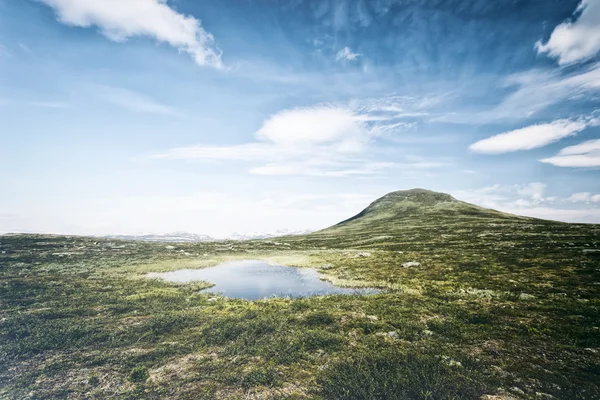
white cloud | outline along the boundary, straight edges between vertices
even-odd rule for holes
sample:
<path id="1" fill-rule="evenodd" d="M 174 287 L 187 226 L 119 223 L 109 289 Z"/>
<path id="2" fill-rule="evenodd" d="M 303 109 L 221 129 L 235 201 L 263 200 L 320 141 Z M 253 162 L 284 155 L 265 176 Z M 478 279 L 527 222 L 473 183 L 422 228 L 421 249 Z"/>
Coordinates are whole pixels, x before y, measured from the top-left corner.
<path id="1" fill-rule="evenodd" d="M 272 115 L 265 120 L 255 134 L 255 140 L 248 143 L 224 146 L 199 145 L 174 148 L 153 157 L 155 158 L 191 161 L 212 161 L 234 160 L 261 163 L 250 168 L 250 173 L 260 175 L 294 175 L 339 177 L 343 176 L 376 174 L 386 169 L 398 167 L 408 170 L 437 168 L 447 164 L 428 159 L 401 163 L 365 158 L 375 138 L 411 128 L 411 124 L 398 122 L 397 110 L 385 110 L 373 105 L 365 106 L 354 103 L 348 106 L 325 104 L 310 107 L 287 109 Z"/>
<path id="2" fill-rule="evenodd" d="M 513 214 L 569 222 L 600 222 L 600 209 L 596 208 L 580 209 L 550 207 L 561 199 L 553 196 L 549 197 L 545 196 L 547 186 L 539 181 L 520 185 L 494 185 L 476 189 L 464 190 L 451 192 L 456 198 L 485 207 Z M 564 200 L 572 201 L 572 197 Z"/>
<path id="3" fill-rule="evenodd" d="M 60 21 L 66 24 L 81 27 L 97 26 L 108 39 L 115 41 L 124 41 L 133 36 L 147 36 L 166 43 L 191 56 L 197 64 L 222 68 L 221 52 L 214 44 L 213 36 L 204 30 L 199 20 L 191 16 L 187 16 L 177 12 L 167 4 L 166 0 L 40 0 L 55 10 Z"/>
<path id="4" fill-rule="evenodd" d="M 540 182 L 531 182 L 525 184 L 503 185 L 498 184 L 476 189 L 457 191 L 452 193 L 456 197 L 462 200 L 490 208 L 498 209 L 502 209 L 508 206 L 527 206 L 538 205 L 542 203 L 552 203 L 557 198 L 545 196 L 547 185 Z"/>
<path id="5" fill-rule="evenodd" d="M 531 118 L 550 106 L 564 102 L 585 99 L 594 99 L 600 90 L 600 63 L 596 63 L 588 67 L 579 68 L 575 71 L 567 70 L 556 70 L 552 71 L 538 70 L 532 70 L 511 75 L 505 78 L 503 85 L 506 89 L 515 89 L 498 104 L 490 109 L 477 112 L 468 112 L 446 113 L 434 118 L 435 121 L 446 122 L 456 122 L 470 124 L 479 124 L 500 121 L 516 121 Z"/>
<path id="6" fill-rule="evenodd" d="M 250 169 L 250 173 L 262 175 L 291 175 L 332 176 L 355 175 L 375 172 L 383 168 L 384 164 L 373 166 L 370 162 L 354 158 L 364 151 L 372 135 L 368 125 L 362 116 L 342 107 L 322 105 L 313 107 L 284 110 L 267 118 L 255 134 L 256 141 L 250 143 L 228 146 L 192 146 L 172 149 L 154 157 L 166 159 L 175 159 L 193 161 L 224 160 L 236 160 L 260 162 L 265 164 Z"/>
<path id="7" fill-rule="evenodd" d="M 596 139 L 581 143 L 577 145 L 569 146 L 562 149 L 556 156 L 540 160 L 542 162 L 562 167 L 600 167 L 600 139 Z"/>
<path id="8" fill-rule="evenodd" d="M 380 162 L 367 162 L 361 161 L 357 162 L 347 161 L 343 163 L 329 163 L 318 160 L 309 160 L 292 163 L 282 162 L 284 163 L 272 163 L 251 169 L 250 172 L 259 175 L 299 175 L 321 177 L 338 177 L 368 175 L 396 166 L 396 163 Z"/>
<path id="9" fill-rule="evenodd" d="M 56 109 L 60 109 L 69 108 L 68 104 L 63 102 L 45 101 L 29 101 L 31 102 L 26 102 L 25 104 L 30 106 L 44 108 Z"/>
<path id="10" fill-rule="evenodd" d="M 352 61 L 356 59 L 361 56 L 361 54 L 353 52 L 349 47 L 345 47 L 338 51 L 336 55 L 336 61 Z"/>
<path id="11" fill-rule="evenodd" d="M 600 209 L 596 208 L 582 209 L 569 209 L 546 207 L 520 207 L 516 206 L 503 208 L 502 211 L 518 215 L 523 215 L 543 219 L 568 222 L 591 223 L 600 223 Z"/>
<path id="12" fill-rule="evenodd" d="M 556 27 L 552 33 L 549 39 L 545 44 L 540 41 L 536 42 L 536 48 L 539 53 L 547 53 L 550 57 L 557 58 L 560 65 L 570 64 L 587 60 L 594 57 L 600 50 L 600 0 L 582 0 L 575 13 L 580 13 L 579 17 L 574 21 L 566 21 Z"/>
<path id="13" fill-rule="evenodd" d="M 598 194 L 594 195 L 589 192 L 579 192 L 581 193 L 576 193 L 572 195 L 568 198 L 565 200 L 575 203 L 600 203 L 600 194 Z"/>
<path id="14" fill-rule="evenodd" d="M 97 85 L 93 85 L 89 88 L 96 96 L 109 103 L 129 110 L 142 113 L 159 114 L 174 114 L 176 110 L 166 105 L 162 104 L 146 95 L 128 89 L 122 88 Z"/>
<path id="15" fill-rule="evenodd" d="M 528 150 L 545 146 L 566 137 L 574 135 L 579 132 L 590 126 L 598 124 L 598 120 L 594 119 L 581 119 L 577 120 L 561 119 L 549 123 L 533 125 L 500 134 L 481 140 L 470 145 L 469 149 L 475 152 L 490 154 L 497 154 L 522 150 Z"/>
<path id="16" fill-rule="evenodd" d="M 283 147 L 294 146 L 303 146 L 334 144 L 339 152 L 355 152 L 361 149 L 368 135 L 362 122 L 362 116 L 355 114 L 347 108 L 338 107 L 320 106 L 321 107 L 300 108 L 285 110 L 269 117 L 257 132 L 257 139 L 268 141 Z"/>

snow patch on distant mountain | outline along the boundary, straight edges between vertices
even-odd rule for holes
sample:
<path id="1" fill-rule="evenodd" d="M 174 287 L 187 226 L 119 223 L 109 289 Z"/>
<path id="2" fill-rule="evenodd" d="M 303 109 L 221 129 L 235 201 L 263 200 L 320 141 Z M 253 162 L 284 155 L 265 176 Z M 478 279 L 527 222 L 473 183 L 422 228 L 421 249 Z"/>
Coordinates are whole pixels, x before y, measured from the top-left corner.
<path id="1" fill-rule="evenodd" d="M 170 242 L 181 243 L 204 242 L 216 241 L 217 239 L 207 235 L 203 235 L 184 232 L 172 232 L 174 233 L 158 234 L 150 234 L 128 235 L 108 235 L 103 237 L 114 239 L 156 242 Z"/>
<path id="2" fill-rule="evenodd" d="M 297 230 L 297 231 L 285 229 L 281 229 L 273 232 L 246 232 L 244 233 L 236 232 L 226 238 L 232 240 L 244 240 L 261 239 L 272 238 L 282 236 L 300 235 L 305 234 L 313 232 L 309 230 Z"/>
<path id="3" fill-rule="evenodd" d="M 272 232 L 236 232 L 224 238 L 217 238 L 207 235 L 182 232 L 177 232 L 162 234 L 150 234 L 128 235 L 107 235 L 103 237 L 107 238 L 125 240 L 129 240 L 155 242 L 194 243 L 195 242 L 209 242 L 223 240 L 234 240 L 238 241 L 245 240 L 251 240 L 272 238 L 281 236 L 300 235 L 313 232 L 309 230 L 295 230 L 282 229 Z"/>

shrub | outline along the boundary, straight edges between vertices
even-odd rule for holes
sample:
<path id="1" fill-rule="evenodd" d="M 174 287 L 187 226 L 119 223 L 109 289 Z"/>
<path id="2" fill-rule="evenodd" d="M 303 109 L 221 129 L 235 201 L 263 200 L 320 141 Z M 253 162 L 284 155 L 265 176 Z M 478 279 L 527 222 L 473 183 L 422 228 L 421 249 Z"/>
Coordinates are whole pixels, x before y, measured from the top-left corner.
<path id="1" fill-rule="evenodd" d="M 276 376 L 274 372 L 270 369 L 258 368 L 253 370 L 243 377 L 242 382 L 242 386 L 246 389 L 257 386 L 272 386 L 276 380 Z"/>
<path id="2" fill-rule="evenodd" d="M 326 313 L 322 312 L 318 312 L 307 315 L 303 322 L 308 326 L 327 325 L 331 324 L 335 321 L 332 316 Z"/>
<path id="3" fill-rule="evenodd" d="M 137 366 L 132 369 L 129 375 L 129 380 L 132 382 L 136 383 L 140 383 L 144 382 L 148 379 L 149 375 L 147 368 L 142 366 Z"/>

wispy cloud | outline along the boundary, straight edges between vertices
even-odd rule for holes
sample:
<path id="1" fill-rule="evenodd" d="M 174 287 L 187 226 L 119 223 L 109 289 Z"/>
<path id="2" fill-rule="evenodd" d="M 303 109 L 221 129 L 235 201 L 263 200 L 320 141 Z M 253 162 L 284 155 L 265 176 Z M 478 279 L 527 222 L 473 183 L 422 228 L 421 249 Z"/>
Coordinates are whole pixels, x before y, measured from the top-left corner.
<path id="1" fill-rule="evenodd" d="M 109 103 L 135 112 L 155 114 L 174 114 L 175 110 L 171 107 L 163 104 L 155 100 L 150 97 L 132 90 L 121 88 L 98 85 L 94 85 L 90 88 L 96 96 Z"/>
<path id="2" fill-rule="evenodd" d="M 600 194 L 595 195 L 589 192 L 581 192 L 579 193 L 575 193 L 568 198 L 566 200 L 570 202 L 577 203 L 600 203 Z"/>
<path id="3" fill-rule="evenodd" d="M 571 101 L 576 105 L 577 101 L 596 98 L 600 90 L 600 62 L 589 66 L 567 71 L 557 70 L 543 70 L 535 69 L 510 75 L 500 82 L 501 87 L 512 91 L 501 100 L 499 104 L 479 111 L 475 110 L 466 111 L 459 109 L 434 117 L 433 120 L 440 122 L 455 122 L 469 124 L 495 123 L 505 121 L 516 121 L 525 120 L 540 114 L 544 110 L 553 105 Z M 468 95 L 468 90 L 462 93 Z"/>
<path id="4" fill-rule="evenodd" d="M 547 185 L 541 182 L 529 182 L 531 183 L 508 185 L 502 185 L 498 184 L 476 189 L 456 191 L 452 192 L 454 196 L 462 200 L 476 204 L 485 207 L 501 210 L 505 210 L 509 208 L 537 206 L 543 203 L 551 203 L 555 201 L 557 197 L 550 197 L 545 195 L 547 189 Z"/>
<path id="5" fill-rule="evenodd" d="M 476 142 L 470 145 L 469 149 L 475 152 L 489 154 L 497 154 L 522 150 L 528 150 L 545 146 L 566 137 L 574 135 L 590 126 L 598 125 L 600 120 L 592 118 L 575 120 L 563 119 L 554 121 L 549 123 L 533 125 L 499 134 Z"/>
<path id="6" fill-rule="evenodd" d="M 14 57 L 12 53 L 8 51 L 4 45 L 0 44 L 0 59 L 5 58 L 10 58 Z"/>
<path id="7" fill-rule="evenodd" d="M 570 64 L 587 60 L 595 56 L 600 50 L 600 1 L 596 0 L 582 0 L 575 12 L 578 17 L 573 21 L 566 21 L 556 27 L 547 42 L 538 41 L 535 47 L 539 53 L 547 53 L 550 57 L 557 58 L 560 65 Z"/>
<path id="8" fill-rule="evenodd" d="M 30 101 L 25 103 L 27 105 L 35 107 L 45 108 L 58 109 L 63 109 L 71 107 L 68 103 L 56 101 Z"/>
<path id="9" fill-rule="evenodd" d="M 199 20 L 191 16 L 186 16 L 174 10 L 163 0 L 104 0 L 100 1 L 80 0 L 40 0 L 56 11 L 60 21 L 65 24 L 81 27 L 98 26 L 105 37 L 115 41 L 124 41 L 133 36 L 147 36 L 168 44 L 183 52 L 188 53 L 198 65 L 222 68 L 221 51 L 215 46 L 213 36 L 204 30 Z"/>
<path id="10" fill-rule="evenodd" d="M 30 47 L 23 43 L 19 42 L 18 45 L 19 48 L 24 52 L 29 54 L 33 54 L 33 52 Z"/>
<path id="11" fill-rule="evenodd" d="M 556 155 L 539 161 L 561 167 L 600 167 L 600 139 L 596 139 L 581 143 L 577 145 L 569 146 L 564 148 Z"/>
<path id="12" fill-rule="evenodd" d="M 366 156 L 373 141 L 378 137 L 391 132 L 407 128 L 406 123 L 399 124 L 394 116 L 397 110 L 381 112 L 373 103 L 369 106 L 322 104 L 310 107 L 287 109 L 272 115 L 264 121 L 256 133 L 254 142 L 225 146 L 198 145 L 175 148 L 154 156 L 155 158 L 176 160 L 197 161 L 232 160 L 252 162 L 262 164 L 250 168 L 250 173 L 261 175 L 345 176 L 358 175 L 371 175 L 396 166 L 415 169 L 436 168 L 441 164 L 428 160 L 416 162 L 399 163 L 382 160 L 373 160 Z"/>
<path id="13" fill-rule="evenodd" d="M 343 48 L 337 52 L 336 57 L 336 61 L 352 61 L 356 59 L 361 56 L 361 54 L 354 52 L 348 47 Z"/>
<path id="14" fill-rule="evenodd" d="M 596 223 L 600 222 L 600 208 L 572 208 L 574 204 L 569 205 L 564 203 L 578 202 L 580 198 L 591 198 L 585 194 L 576 194 L 568 198 L 561 198 L 546 195 L 547 185 L 540 182 L 532 182 L 527 184 L 507 185 L 492 185 L 481 188 L 451 192 L 455 197 L 481 206 L 519 215 L 570 222 L 577 222 Z"/>

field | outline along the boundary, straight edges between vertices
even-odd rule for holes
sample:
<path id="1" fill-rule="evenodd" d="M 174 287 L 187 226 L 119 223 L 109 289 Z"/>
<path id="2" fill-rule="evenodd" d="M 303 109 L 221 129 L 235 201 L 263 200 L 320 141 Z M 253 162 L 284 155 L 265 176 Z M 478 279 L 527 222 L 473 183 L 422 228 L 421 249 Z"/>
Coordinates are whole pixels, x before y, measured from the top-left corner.
<path id="1" fill-rule="evenodd" d="M 436 211 L 421 213 L 417 224 L 411 214 L 391 226 L 385 218 L 355 220 L 311 235 L 257 241 L 174 244 L 108 240 L 96 238 L 34 235 L 0 235 L 0 399 L 98 398 L 291 399 L 600 399 L 600 226 L 551 222 L 482 211 L 483 215 L 464 211 L 460 219 L 445 210 L 436 218 Z M 262 259 L 281 264 L 317 268 L 325 278 L 339 285 L 383 287 L 387 292 L 370 296 L 329 296 L 300 299 L 271 299 L 251 302 L 198 292 L 209 283 L 175 285 L 142 277 L 146 272 L 205 267 L 234 259 Z"/>

